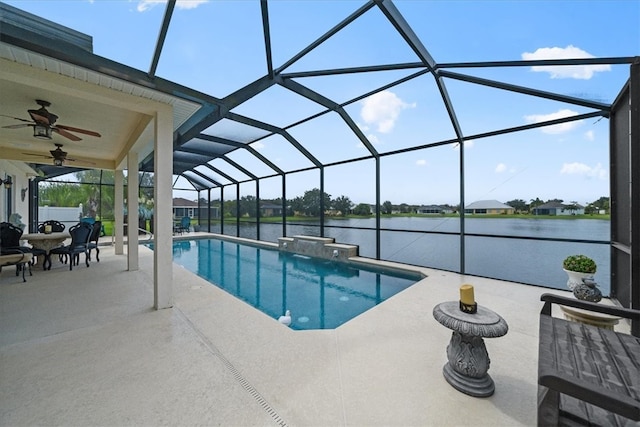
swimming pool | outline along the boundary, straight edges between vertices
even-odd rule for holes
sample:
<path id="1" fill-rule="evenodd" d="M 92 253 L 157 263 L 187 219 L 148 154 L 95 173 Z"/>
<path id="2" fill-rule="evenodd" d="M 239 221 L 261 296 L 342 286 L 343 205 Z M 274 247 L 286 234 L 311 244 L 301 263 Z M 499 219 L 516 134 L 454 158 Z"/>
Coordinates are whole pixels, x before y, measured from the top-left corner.
<path id="1" fill-rule="evenodd" d="M 381 270 L 356 268 L 344 263 L 309 257 L 227 241 L 214 239 L 176 240 L 173 245 L 173 261 L 277 320 L 286 310 L 290 310 L 292 319 L 291 328 L 297 330 L 334 329 L 417 282 L 421 278 L 417 274 L 389 272 Z"/>

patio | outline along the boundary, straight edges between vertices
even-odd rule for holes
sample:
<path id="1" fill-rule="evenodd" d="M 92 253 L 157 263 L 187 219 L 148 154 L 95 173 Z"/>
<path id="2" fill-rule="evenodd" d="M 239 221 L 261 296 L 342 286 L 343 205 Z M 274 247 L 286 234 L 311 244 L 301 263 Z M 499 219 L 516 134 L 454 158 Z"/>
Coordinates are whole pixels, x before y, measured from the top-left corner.
<path id="1" fill-rule="evenodd" d="M 23 217 L 30 233 L 39 226 L 38 207 L 49 202 L 41 197 L 40 184 L 49 179 L 85 170 L 95 170 L 93 184 L 108 185 L 112 203 L 102 201 L 102 190 L 81 202 L 92 207 L 91 215 L 114 221 L 116 253 L 122 253 L 124 211 L 135 225 L 141 207 L 139 172 L 153 173 L 153 195 L 144 196 L 153 203 L 156 251 L 152 270 L 146 269 L 152 283 L 153 305 L 157 309 L 174 306 L 170 244 L 173 191 L 196 191 L 200 206 L 208 206 L 206 223 L 210 224 L 212 208 L 234 219 L 239 237 L 241 218 L 259 211 L 260 199 L 281 203 L 283 235 L 286 234 L 288 200 L 315 186 L 321 194 L 347 194 L 346 183 L 375 217 L 375 259 L 402 259 L 381 252 L 389 246 L 380 206 L 398 196 L 398 202 L 411 198 L 420 203 L 442 198 L 448 205 L 465 206 L 508 182 L 518 188 L 501 193 L 504 200 L 525 193 L 518 185 L 536 184 L 527 197 L 558 197 L 558 181 L 552 177 L 576 172 L 591 186 L 590 174 L 597 171 L 601 191 L 587 197 L 610 192 L 611 239 L 551 239 L 563 243 L 611 244 L 611 294 L 621 306 L 638 307 L 637 277 L 640 263 L 631 241 L 638 241 L 638 185 L 628 188 L 625 183 L 637 182 L 638 111 L 640 59 L 635 45 L 576 52 L 565 48 L 559 58 L 544 53 L 565 37 L 550 36 L 548 42 L 521 43 L 504 51 L 492 40 L 484 42 L 493 61 L 465 42 L 456 46 L 439 44 L 451 39 L 429 23 L 447 24 L 460 11 L 430 10 L 430 3 L 364 0 L 361 4 L 333 3 L 341 6 L 332 13 L 323 5 L 316 11 L 308 2 L 253 2 L 250 20 L 242 2 L 223 12 L 212 4 L 188 13 L 174 0 L 132 25 L 121 24 L 130 16 L 130 9 L 94 11 L 79 20 L 78 10 L 68 11 L 69 21 L 56 19 L 52 12 L 63 13 L 62 3 L 52 10 L 0 3 L 0 92 L 3 92 L 0 173 L 5 181 L 0 199 L 0 218 Z M 466 225 L 463 211 L 446 247 L 457 251 L 453 266 L 434 264 L 432 259 L 419 261 L 423 265 L 462 273 L 479 273 L 465 262 L 475 258 L 473 243 L 475 236 L 504 237 L 501 234 L 477 234 Z M 217 72 L 202 79 L 173 73 L 187 68 L 180 39 L 192 36 L 195 58 Z M 254 36 L 251 49 L 228 44 L 241 38 L 215 37 L 214 45 L 207 34 L 213 17 L 242 37 L 249 29 Z M 477 179 L 510 169 L 491 153 L 527 160 L 509 171 L 519 176 L 478 185 Z M 369 100 L 384 106 L 396 98 L 393 120 L 375 120 L 365 126 Z M 588 132 L 571 134 L 572 144 L 561 149 L 553 130 L 560 126 L 565 130 L 590 121 Z M 145 47 L 105 49 L 114 34 L 112 28 L 121 28 L 123 40 L 146 40 Z M 290 36 L 288 23 L 320 23 L 311 33 L 304 24 L 293 33 L 300 37 L 299 45 L 285 49 L 277 43 L 299 38 Z M 412 119 L 400 122 L 386 145 L 380 138 L 395 123 L 399 110 L 416 108 Z M 591 76 L 593 72 L 612 70 L 604 88 L 570 71 L 578 69 Z M 321 196 L 318 209 L 304 209 L 307 216 L 320 216 L 319 236 L 324 236 L 326 206 Z M 623 43 L 637 27 L 617 21 L 611 28 Z M 128 247 L 127 269 L 138 270 L 138 248 L 132 236 Z M 464 8 L 480 31 L 465 26 L 465 34 L 484 35 L 486 27 L 472 9 Z M 151 63 L 119 57 L 121 52 L 150 52 Z M 593 26 L 578 19 L 575 35 L 591 35 Z M 383 50 L 367 28 L 385 28 Z M 577 181 L 564 181 L 567 188 L 563 198 L 576 197 Z M 555 79 L 558 73 L 578 84 L 570 90 Z M 593 149 L 591 165 L 572 156 Z M 545 173 L 539 168 L 557 155 L 558 163 Z M 219 66 L 239 63 L 231 57 L 252 59 L 250 65 Z M 530 79 L 532 70 L 550 74 L 542 79 Z M 594 5 L 584 9 L 589 17 L 599 18 Z M 504 30 L 513 31 L 513 19 L 503 19 Z M 247 212 L 241 212 L 242 198 L 252 201 Z M 260 239 L 260 214 L 252 237 Z M 89 22 L 98 16 L 104 27 L 92 26 Z M 370 51 L 346 63 L 337 60 Z M 489 151 L 470 150 L 477 142 Z M 104 183 L 101 171 L 114 171 Z M 541 143 L 553 142 L 553 149 L 543 149 Z M 614 9 L 600 4 L 602 14 Z M 517 134 L 517 144 L 504 142 Z M 399 199 L 398 189 L 410 189 Z M 235 208 L 225 212 L 235 196 Z M 526 16 L 515 9 L 513 17 Z M 253 70 L 250 76 L 236 70 Z"/>
<path id="2" fill-rule="evenodd" d="M 173 270 L 174 308 L 153 311 L 153 253 L 145 247 L 140 247 L 140 271 L 126 271 L 126 256 L 115 255 L 112 245 L 101 249 L 101 262 L 69 271 L 55 261 L 51 271 L 35 270 L 24 284 L 10 267 L 0 273 L 0 319 L 4 333 L 0 336 L 2 425 L 275 425 L 535 425 L 536 416 L 536 387 L 539 296 L 548 289 L 427 269 L 428 278 L 335 330 L 293 331 L 176 265 Z M 496 384 L 496 393 L 488 398 L 474 398 L 454 390 L 441 375 L 451 332 L 434 320 L 431 311 L 438 302 L 458 299 L 458 286 L 464 282 L 475 285 L 477 301 L 500 314 L 510 325 L 505 337 L 485 340 L 492 363 L 489 372 Z"/>
<path id="3" fill-rule="evenodd" d="M 522 44 L 499 54 L 497 48 L 512 38 L 485 41 L 491 62 L 460 37 L 461 53 L 437 42 L 451 39 L 430 22 L 461 28 L 456 13 L 413 10 L 432 2 L 368 1 L 355 8 L 347 2 L 333 2 L 345 10 L 329 14 L 308 9 L 308 24 L 326 21 L 290 50 L 275 42 L 298 38 L 288 35 L 289 24 L 306 22 L 294 12 L 304 12 L 309 2 L 255 2 L 251 17 L 243 10 L 247 2 L 229 2 L 233 9 L 186 15 L 170 0 L 164 12 L 127 25 L 128 9 L 111 21 L 93 8 L 90 35 L 79 31 L 81 19 L 71 18 L 71 27 L 55 17 L 64 4 L 36 14 L 0 2 L 0 91 L 3 95 L 0 174 L 13 185 L 1 187 L 0 218 L 20 213 L 32 233 L 38 226 L 39 182 L 86 168 L 115 172 L 112 181 L 115 246 L 101 247 L 101 262 L 70 270 L 54 262 L 51 272 L 36 269 L 24 284 L 11 267 L 0 272 L 0 368 L 1 390 L 0 425 L 345 425 L 534 425 L 536 421 L 539 296 L 549 289 L 425 268 L 428 278 L 335 330 L 294 332 L 171 262 L 172 191 L 191 190 L 209 206 L 243 196 L 281 199 L 284 229 L 286 201 L 311 186 L 335 195 L 345 192 L 347 181 L 368 183 L 360 198 L 379 206 L 411 182 L 421 183 L 419 203 L 437 201 L 431 191 L 441 186 L 461 206 L 496 189 L 493 184 L 475 185 L 491 169 L 479 150 L 470 150 L 476 142 L 515 159 L 526 158 L 518 183 L 536 182 L 532 197 L 559 184 L 551 174 L 540 172 L 548 159 L 564 152 L 548 128 L 590 122 L 586 136 L 598 135 L 596 142 L 575 133 L 570 140 L 579 149 L 595 145 L 611 183 L 611 261 L 616 303 L 637 308 L 640 302 L 638 250 L 630 242 L 639 240 L 640 200 L 638 182 L 638 111 L 640 64 L 636 46 L 621 45 L 637 27 L 621 20 L 634 14 L 618 14 L 609 34 L 606 50 L 587 45 L 594 54 L 526 59 L 521 54 L 554 46 L 565 38 L 551 37 L 551 16 L 564 20 L 556 28 L 569 31 L 569 23 L 553 6 L 546 15 L 548 41 Z M 462 283 L 473 283 L 478 302 L 503 316 L 510 328 L 506 336 L 486 340 L 496 392 L 489 398 L 472 398 L 453 389 L 441 375 L 451 332 L 432 318 L 437 303 L 456 300 Z M 380 135 L 366 135 L 360 125 L 361 101 L 392 91 L 407 106 L 428 107 L 396 129 L 400 144 L 377 144 Z M 126 198 L 130 224 L 138 222 L 140 172 L 154 173 L 155 253 L 134 243 L 123 246 L 122 226 Z M 317 49 L 347 28 L 381 28 L 380 21 L 389 29 L 384 50 L 369 30 L 345 39 L 352 50 L 325 56 L 330 59 L 361 58 L 352 53 L 393 53 L 360 61 L 316 61 Z M 553 78 L 530 79 L 534 67 L 590 70 L 592 66 L 613 67 L 606 89 L 578 77 L 570 89 Z M 173 66 L 188 70 L 190 63 L 175 54 L 186 37 L 198 42 L 194 57 L 213 61 L 202 80 L 174 74 Z M 218 27 L 211 38 L 212 19 L 233 25 L 234 36 L 255 30 L 256 48 L 246 49 Z M 146 48 L 129 44 L 117 52 L 136 52 L 134 61 L 101 51 L 116 33 L 128 41 L 145 41 Z M 227 51 L 251 59 L 255 74 L 237 73 L 251 68 L 219 65 L 236 61 L 218 54 Z M 474 251 L 465 249 L 464 213 L 459 219 L 460 273 Z M 66 125 L 101 133 L 100 138 L 86 134 L 82 141 L 63 135 Z M 376 209 L 376 254 L 382 258 L 381 209 Z M 487 25 L 469 13 L 481 31 L 465 28 L 479 42 Z M 43 120 L 29 110 L 52 103 Z M 572 19 L 585 25 L 576 34 L 594 32 L 589 20 Z M 445 168 L 423 172 L 426 159 Z M 262 150 L 271 146 L 284 147 L 284 156 Z M 572 154 L 557 165 L 579 165 Z M 54 146 L 63 147 L 69 158 L 57 156 Z M 235 210 L 237 236 L 242 212 Z M 510 32 L 517 21 L 504 19 Z M 448 125 L 435 133 L 433 123 Z M 518 144 L 503 143 L 512 135 Z M 571 107 L 570 115 L 555 114 Z M 504 193 L 505 200 L 521 193 Z"/>

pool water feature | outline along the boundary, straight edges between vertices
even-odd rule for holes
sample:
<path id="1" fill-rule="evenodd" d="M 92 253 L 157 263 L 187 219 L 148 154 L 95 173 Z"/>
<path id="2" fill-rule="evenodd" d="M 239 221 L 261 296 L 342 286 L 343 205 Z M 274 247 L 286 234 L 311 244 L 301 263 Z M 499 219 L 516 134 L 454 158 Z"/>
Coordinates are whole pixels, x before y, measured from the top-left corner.
<path id="1" fill-rule="evenodd" d="M 173 261 L 275 319 L 290 309 L 292 320 L 290 327 L 297 330 L 332 329 L 341 325 L 414 284 L 422 278 L 417 274 L 392 272 L 383 270 L 356 268 L 346 263 L 293 254 L 265 248 L 216 239 L 176 240 L 173 245 Z"/>

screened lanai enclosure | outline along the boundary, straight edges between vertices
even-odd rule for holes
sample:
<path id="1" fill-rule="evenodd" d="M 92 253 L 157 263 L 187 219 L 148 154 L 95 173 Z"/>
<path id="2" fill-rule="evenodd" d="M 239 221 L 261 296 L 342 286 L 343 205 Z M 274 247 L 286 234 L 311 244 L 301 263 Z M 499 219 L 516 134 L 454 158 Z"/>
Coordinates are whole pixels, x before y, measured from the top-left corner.
<path id="1" fill-rule="evenodd" d="M 638 178 L 640 51 L 637 18 L 623 13 L 620 22 L 599 22 L 596 10 L 620 7 L 625 2 L 514 2 L 479 2 L 395 1 L 288 2 L 260 1 L 169 2 L 162 6 L 140 2 L 137 14 L 107 5 L 100 23 L 74 23 L 56 9 L 15 1 L 3 6 L 0 55 L 5 62 L 31 62 L 25 50 L 46 58 L 33 65 L 47 69 L 49 59 L 63 64 L 58 73 L 70 75 L 72 67 L 85 70 L 87 84 L 108 85 L 135 95 L 138 87 L 173 99 L 173 195 L 199 203 L 193 223 L 198 230 L 276 242 L 278 237 L 300 234 L 333 237 L 339 242 L 357 244 L 363 256 L 545 286 L 563 285 L 558 276 L 535 275 L 540 271 L 558 272 L 562 258 L 571 253 L 587 253 L 598 261 L 600 286 L 627 306 L 640 306 L 638 249 L 631 246 L 632 234 L 638 239 L 640 204 Z M 65 150 L 80 161 L 66 161 L 62 167 L 52 165 L 47 152 L 36 162 L 32 147 L 12 146 L 12 159 L 26 162 L 40 174 L 31 181 L 30 229 L 38 226 L 37 209 L 47 188 L 62 184 L 91 185 L 96 214 L 107 220 L 113 213 L 113 175 L 91 153 L 110 143 L 103 123 L 110 110 L 96 103 L 67 110 L 63 100 L 54 100 L 49 111 L 103 133 L 102 140 L 64 141 Z M 546 203 L 561 204 L 563 213 L 589 212 L 603 220 L 533 219 L 525 226 L 512 219 Z M 154 152 L 143 153 L 138 160 L 141 202 L 153 211 Z M 19 108 L 2 110 L 4 128 L 23 116 L 35 101 L 12 97 Z M 590 46 L 573 46 L 571 34 L 606 33 Z M 525 19 L 527 8 L 549 8 L 546 25 Z M 532 36 L 524 40 L 509 37 L 514 26 L 528 27 Z M 16 136 L 15 130 L 1 129 L 0 141 Z M 476 18 L 480 13 L 491 18 L 491 24 Z M 129 120 L 126 115 L 107 119 Z"/>

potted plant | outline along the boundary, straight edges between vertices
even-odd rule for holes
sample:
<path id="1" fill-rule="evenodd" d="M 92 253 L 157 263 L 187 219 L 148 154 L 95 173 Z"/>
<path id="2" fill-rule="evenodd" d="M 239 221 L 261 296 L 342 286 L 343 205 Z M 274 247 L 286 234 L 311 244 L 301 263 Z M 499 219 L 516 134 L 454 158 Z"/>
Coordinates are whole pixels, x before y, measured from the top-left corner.
<path id="1" fill-rule="evenodd" d="M 593 278 L 593 276 L 597 270 L 597 266 L 594 260 L 584 255 L 570 255 L 563 262 L 563 268 L 569 277 L 567 285 L 577 299 L 593 302 L 599 302 L 602 298 L 602 294 Z"/>
<path id="2" fill-rule="evenodd" d="M 594 260 L 590 258 L 585 255 L 572 255 L 565 258 L 563 262 L 563 269 L 576 272 L 593 274 L 597 271 L 597 266 Z"/>
<path id="3" fill-rule="evenodd" d="M 583 283 L 583 279 L 588 279 L 592 281 L 597 268 L 595 261 L 585 255 L 580 254 L 578 255 L 571 255 L 565 258 L 563 262 L 563 268 L 569 277 L 567 284 L 570 290 L 573 290 L 576 285 Z"/>

